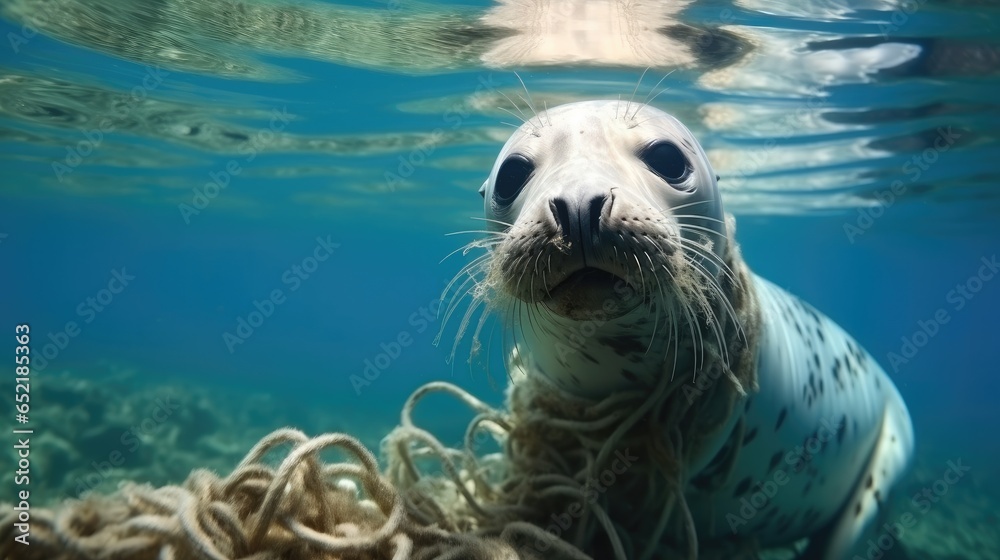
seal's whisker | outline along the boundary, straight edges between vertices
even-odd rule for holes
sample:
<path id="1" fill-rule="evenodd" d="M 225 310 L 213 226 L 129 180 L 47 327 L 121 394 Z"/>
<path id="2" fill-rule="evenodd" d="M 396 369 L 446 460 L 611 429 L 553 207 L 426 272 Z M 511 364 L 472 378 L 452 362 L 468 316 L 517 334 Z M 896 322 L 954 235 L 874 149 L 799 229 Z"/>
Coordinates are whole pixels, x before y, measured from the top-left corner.
<path id="1" fill-rule="evenodd" d="M 677 241 L 683 247 L 695 252 L 704 259 L 718 266 L 723 274 L 732 282 L 738 286 L 740 281 L 735 277 L 731 268 L 722 257 L 719 256 L 709 249 L 693 240 L 680 236 Z"/>
<path id="2" fill-rule="evenodd" d="M 483 272 L 487 266 L 487 263 L 491 256 L 489 252 L 478 255 L 470 261 L 464 264 L 455 275 L 457 277 L 463 274 L 469 273 L 476 269 L 477 272 Z"/>
<path id="3" fill-rule="evenodd" d="M 695 348 L 700 356 L 700 364 L 694 370 L 695 375 L 700 370 L 705 368 L 707 363 L 706 350 L 708 347 L 705 340 L 705 335 L 701 327 L 701 323 L 698 319 L 699 317 L 698 308 L 705 312 L 707 306 L 704 300 L 704 295 L 697 292 L 692 292 L 690 287 L 686 293 L 685 301 L 691 328 L 695 335 Z"/>
<path id="4" fill-rule="evenodd" d="M 656 324 L 659 319 L 658 313 L 657 302 L 656 298 L 652 297 L 644 297 L 644 301 L 646 308 L 647 317 L 651 315 L 654 317 L 654 331 L 656 328 Z M 659 279 L 654 275 L 652 275 L 653 280 L 659 285 Z M 648 354 L 649 347 L 644 354 Z"/>
<path id="5" fill-rule="evenodd" d="M 516 312 L 515 328 L 512 334 L 512 343 L 519 353 L 525 348 L 527 348 L 526 339 L 524 332 L 524 326 L 527 321 L 530 325 L 530 310 L 525 308 L 529 307 L 523 302 L 518 301 L 513 305 Z M 522 344 L 518 344 L 517 337 L 519 333 Z M 525 364 L 525 358 L 522 357 L 522 364 Z M 524 318 L 527 314 L 527 319 Z"/>
<path id="6" fill-rule="evenodd" d="M 475 273 L 483 272 L 490 257 L 489 253 L 478 256 L 471 261 L 465 264 L 455 275 L 450 282 L 446 285 L 444 294 L 448 292 L 448 291 L 460 277 L 468 275 L 471 276 Z"/>
<path id="7" fill-rule="evenodd" d="M 739 287 L 740 283 L 729 265 L 726 261 L 712 250 L 711 242 L 706 240 L 706 244 L 701 244 L 694 240 L 680 236 L 677 241 L 681 247 L 693 252 L 704 260 L 718 267 L 721 274 L 725 276 L 728 281 L 732 282 L 735 286 Z"/>
<path id="8" fill-rule="evenodd" d="M 685 303 L 683 307 L 684 314 L 687 320 L 689 331 L 692 337 L 692 381 L 696 379 L 698 372 L 705 367 L 706 362 L 705 349 L 704 334 L 698 325 L 697 318 L 697 314 L 689 303 Z"/>
<path id="9" fill-rule="evenodd" d="M 445 234 L 445 236 L 452 236 L 464 234 L 477 234 L 490 235 L 494 236 L 501 237 L 509 236 L 509 233 L 505 231 L 479 230 L 460 230 L 462 231 L 450 232 Z"/>
<path id="10" fill-rule="evenodd" d="M 502 240 L 502 238 L 476 238 L 459 247 L 457 250 L 450 254 L 454 254 L 461 251 L 463 255 L 467 254 L 473 250 L 481 248 L 488 249 L 490 248 Z"/>
<path id="11" fill-rule="evenodd" d="M 694 271 L 704 277 L 709 283 L 709 288 L 721 303 L 729 318 L 736 327 L 741 334 L 742 332 L 742 326 L 732 305 L 722 288 L 717 281 L 702 264 L 691 258 L 686 256 Z M 719 340 L 720 348 L 723 352 L 726 363 L 730 363 L 727 343 L 723 340 Z M 716 328 L 719 328 L 718 319 L 715 319 Z M 714 310 L 711 314 L 715 317 Z"/>
<path id="12" fill-rule="evenodd" d="M 483 217 L 471 217 L 475 220 L 480 220 L 493 223 L 504 226 L 508 228 L 512 228 L 513 224 L 499 220 Z"/>
<path id="13" fill-rule="evenodd" d="M 674 218 L 686 218 L 699 219 L 716 222 L 720 224 L 725 225 L 725 221 L 724 220 L 708 216 L 692 215 L 688 215 L 672 214 Z"/>
<path id="14" fill-rule="evenodd" d="M 663 81 L 675 72 L 675 70 L 671 70 L 671 71 L 667 73 L 651 88 L 649 93 L 647 93 L 646 98 L 642 106 L 637 109 L 635 114 L 637 115 L 641 109 L 646 107 L 655 100 L 658 96 L 667 91 L 669 91 L 669 88 L 665 88 L 661 90 L 650 98 L 650 94 L 654 91 L 660 86 Z"/>
<path id="15" fill-rule="evenodd" d="M 486 314 L 494 317 L 488 339 L 488 343 L 486 355 L 485 366 L 486 371 L 485 371 L 488 382 L 493 386 L 494 385 L 492 373 L 490 357 L 492 356 L 492 345 L 495 338 L 495 328 L 499 322 L 496 317 L 489 313 Z"/>
<path id="16" fill-rule="evenodd" d="M 454 359 L 455 349 L 460 341 L 463 337 L 465 333 L 458 331 L 460 332 L 456 332 L 455 340 L 453 342 L 453 347 L 449 355 L 449 363 Z M 478 298 L 473 297 L 469 304 L 469 309 L 473 308 Z M 450 309 L 448 315 L 449 317 L 457 310 L 457 306 Z M 441 335 L 440 331 L 438 335 L 435 339 L 435 344 L 439 344 Z"/>
<path id="17" fill-rule="evenodd" d="M 508 101 L 511 105 L 518 113 L 518 115 L 514 115 L 512 112 L 508 111 L 511 114 L 520 120 L 525 124 L 528 124 L 530 119 L 525 116 L 519 105 L 514 102 L 509 96 L 500 89 L 495 90 Z"/>
<path id="18" fill-rule="evenodd" d="M 453 345 L 450 357 L 453 363 L 454 357 L 457 350 L 460 339 L 464 337 L 472 317 L 477 310 L 486 303 L 486 298 L 482 297 L 475 297 L 466 311 L 459 326 L 455 341 Z M 470 352 L 470 361 L 473 354 L 477 352 L 478 348 L 477 349 L 474 340 Z"/>
<path id="19" fill-rule="evenodd" d="M 666 211 L 674 212 L 680 210 L 700 204 L 704 204 L 714 202 L 711 198 L 707 200 L 702 200 L 694 201 L 676 206 L 672 206 Z"/>
<path id="20" fill-rule="evenodd" d="M 534 288 L 534 280 L 536 276 L 536 274 L 531 274 L 529 277 L 529 293 L 533 295 L 535 293 Z"/>
<path id="21" fill-rule="evenodd" d="M 705 311 L 705 324 L 710 330 L 716 341 L 716 343 L 722 354 L 723 359 L 728 367 L 729 361 L 728 347 L 722 330 L 722 326 L 713 307 L 708 307 Z M 713 287 L 709 286 L 709 291 L 714 291 Z"/>
<path id="22" fill-rule="evenodd" d="M 461 252 L 463 255 L 467 255 L 472 250 L 481 248 L 486 249 L 490 249 L 496 246 L 501 240 L 493 240 L 477 239 L 454 250 L 444 257 L 438 264 L 441 264 L 449 258 Z M 489 257 L 488 253 L 476 258 L 476 259 Z"/>
<path id="23" fill-rule="evenodd" d="M 725 239 L 726 235 L 722 232 L 720 232 L 704 226 L 700 226 L 696 224 L 684 223 L 682 222 L 677 224 L 679 229 L 684 230 L 686 229 L 699 231 L 707 235 L 711 235 L 716 237 L 720 239 Z"/>
<path id="24" fill-rule="evenodd" d="M 467 296 L 471 296 L 472 300 L 470 306 L 474 304 L 476 300 L 482 298 L 482 294 L 478 293 L 479 282 L 475 275 L 470 273 L 459 274 L 447 285 L 445 293 L 449 293 L 451 288 L 460 277 L 465 276 L 465 278 L 455 291 L 455 295 L 450 299 L 444 315 L 438 337 L 439 339 L 441 333 L 460 304 Z M 466 288 L 470 283 L 470 287 Z"/>
<path id="25" fill-rule="evenodd" d="M 740 280 L 736 277 L 735 273 L 726 261 L 711 251 L 691 240 L 681 237 L 680 242 L 682 246 L 688 248 L 706 260 L 711 262 L 718 266 L 720 270 L 733 285 L 738 288 L 742 286 Z"/>
<path id="26" fill-rule="evenodd" d="M 657 275 L 653 275 L 653 278 L 656 278 L 656 288 L 660 295 L 658 306 L 663 306 L 666 310 L 668 298 L 667 292 L 670 289 L 664 290 L 663 283 Z M 670 350 L 665 346 L 663 350 L 664 354 L 664 358 L 666 358 L 666 353 Z M 665 319 L 663 323 L 668 323 L 663 327 L 669 329 L 670 325 Z M 657 321 L 662 313 L 656 313 Z M 654 331 L 657 329 L 655 323 L 653 326 Z M 645 352 L 649 353 L 648 347 Z M 651 342 L 649 346 L 653 346 Z"/>
<path id="27" fill-rule="evenodd" d="M 651 121 L 656 120 L 656 116 L 652 116 L 642 121 L 637 121 L 633 120 L 629 128 L 635 128 L 647 122 Z M 636 114 L 638 111 L 637 109 Z"/>
<path id="28" fill-rule="evenodd" d="M 528 348 L 527 341 L 525 334 L 525 325 L 537 336 L 539 336 L 534 326 L 534 309 L 531 303 L 519 302 L 518 307 L 518 315 L 517 328 L 513 330 L 512 336 L 516 345 L 517 343 L 516 337 L 520 335 L 522 344 L 517 345 L 519 354 Z M 522 364 L 533 363 L 534 358 L 533 353 L 529 350 L 526 357 L 522 358 Z"/>
<path id="29" fill-rule="evenodd" d="M 539 250 L 536 254 L 533 265 L 533 272 L 534 272 L 532 280 L 540 274 L 538 266 L 539 260 L 543 252 Z M 543 284 L 542 288 L 547 292 L 547 286 L 545 283 L 544 279 L 542 279 Z M 532 285 L 531 290 L 531 294 L 534 298 L 535 293 Z"/>
<path id="30" fill-rule="evenodd" d="M 528 304 L 525 306 L 528 319 L 528 326 L 536 338 L 537 339 L 542 340 L 544 334 L 546 334 L 544 327 L 535 314 L 541 310 L 537 303 L 535 304 Z"/>
<path id="31" fill-rule="evenodd" d="M 714 286 L 719 288 L 720 294 L 722 293 L 721 286 L 716 276 L 709 271 L 707 267 L 700 261 L 702 260 L 710 262 L 718 266 L 721 273 L 725 275 L 731 282 L 738 283 L 731 269 L 723 258 L 713 252 L 710 245 L 700 244 L 693 240 L 682 237 L 678 237 L 678 241 L 682 247 L 686 249 L 683 255 L 689 264 L 698 266 L 707 278 Z"/>
<path id="32" fill-rule="evenodd" d="M 472 337 L 472 347 L 470 350 L 469 362 L 470 376 L 474 378 L 473 363 L 473 354 L 478 353 L 482 346 L 480 339 L 480 334 L 485 323 L 491 316 L 487 307 L 479 316 L 479 319 Z M 488 371 L 489 353 L 487 352 L 485 361 L 487 364 L 487 375 Z"/>
<path id="33" fill-rule="evenodd" d="M 522 121 L 522 123 L 527 124 L 527 121 L 521 116 L 508 109 L 501 107 L 497 107 L 498 109 L 507 113 Z M 504 124 L 509 124 L 518 128 L 519 128 L 519 125 L 513 125 L 512 123 L 508 123 L 501 121 Z"/>
<path id="34" fill-rule="evenodd" d="M 692 381 L 695 379 L 698 372 L 705 363 L 704 342 L 701 330 L 697 328 L 696 314 L 687 300 L 687 298 L 681 298 L 681 307 L 688 324 L 689 330 L 691 335 L 693 355 Z"/>
<path id="35" fill-rule="evenodd" d="M 448 305 L 445 310 L 444 318 L 440 330 L 444 330 L 451 313 L 461 300 L 470 294 L 476 282 L 475 273 L 470 269 L 469 271 L 456 274 L 446 286 L 441 297 L 442 301 L 448 299 Z M 463 279 L 458 289 L 452 290 L 458 280 Z M 470 281 L 474 283 L 473 287 L 465 288 Z M 449 298 L 449 294 L 453 294 Z"/>
<path id="36" fill-rule="evenodd" d="M 542 120 L 540 115 L 536 109 L 534 105 L 533 100 L 529 91 L 520 75 L 516 71 L 514 73 L 521 85 L 524 92 L 528 99 L 520 98 L 525 101 L 534 114 L 535 118 L 538 118 L 539 123 L 541 127 L 547 126 Z"/>
<path id="37" fill-rule="evenodd" d="M 655 340 L 659 321 L 659 314 L 654 312 L 654 324 L 649 344 L 644 354 L 647 355 L 652 347 Z M 656 283 L 657 290 L 662 300 L 665 301 L 667 296 L 663 293 L 662 284 L 657 276 L 654 273 L 652 276 Z M 655 269 L 655 264 L 647 251 L 643 251 L 651 266 L 651 271 Z M 652 309 L 652 302 L 650 306 Z"/>
<path id="38" fill-rule="evenodd" d="M 700 330 L 695 328 L 695 314 L 691 309 L 688 299 L 683 290 L 676 291 L 675 305 L 679 306 L 684 318 L 688 325 L 691 336 L 693 355 L 693 371 L 696 373 L 699 368 L 699 349 L 701 352 L 701 363 L 704 364 L 704 346 L 700 341 L 701 335 Z M 660 265 L 670 277 L 674 286 L 681 287 L 676 276 L 666 265 Z"/>
<path id="39" fill-rule="evenodd" d="M 637 267 L 640 277 L 640 282 L 642 293 L 649 293 L 646 287 L 645 280 L 644 276 L 642 272 L 642 266 L 639 260 L 637 255 L 632 251 L 632 258 L 636 261 Z"/>
<path id="40" fill-rule="evenodd" d="M 642 82 L 646 73 L 647 73 L 650 67 L 646 67 L 640 76 L 634 88 L 625 110 L 624 119 L 627 122 L 629 119 L 629 112 L 631 105 L 635 98 L 636 93 Z"/>
<path id="41" fill-rule="evenodd" d="M 674 355 L 673 368 L 671 374 L 671 382 L 674 376 L 680 351 L 679 343 L 680 333 L 680 319 L 679 314 L 674 311 L 677 307 L 677 300 L 676 298 L 670 302 L 671 312 L 671 322 L 672 334 L 674 338 Z M 673 285 L 677 286 L 676 279 L 667 266 L 661 265 L 671 279 Z"/>
<path id="42" fill-rule="evenodd" d="M 717 278 L 712 275 L 704 265 L 692 257 L 685 255 L 685 257 L 696 272 L 700 274 L 709 282 L 710 288 L 714 290 L 718 298 L 722 303 L 726 309 L 734 323 L 738 326 L 740 324 L 736 317 L 736 313 L 729 299 L 725 294 Z"/>
<path id="43" fill-rule="evenodd" d="M 517 258 L 514 264 L 514 269 L 516 270 L 520 268 L 521 272 L 515 285 L 515 293 L 520 293 L 521 282 L 527 269 L 526 267 L 521 266 L 520 267 L 518 263 L 526 258 L 530 258 L 530 253 L 525 253 L 525 254 Z"/>
<path id="44" fill-rule="evenodd" d="M 515 336 L 517 322 L 515 317 L 517 308 L 519 304 L 518 300 L 511 298 L 503 309 L 498 309 L 498 312 L 502 313 L 510 328 L 503 329 L 501 339 L 501 346 L 505 362 L 512 356 L 516 347 L 516 340 L 512 342 L 509 340 Z M 521 359 L 523 365 L 523 357 L 517 355 Z M 508 378 L 511 375 L 508 371 Z"/>
<path id="45" fill-rule="evenodd" d="M 677 313 L 671 312 L 671 334 L 673 338 L 674 350 L 674 355 L 670 379 L 672 381 L 676 373 L 680 350 L 680 332 L 679 319 Z M 676 307 L 672 305 L 671 307 Z"/>

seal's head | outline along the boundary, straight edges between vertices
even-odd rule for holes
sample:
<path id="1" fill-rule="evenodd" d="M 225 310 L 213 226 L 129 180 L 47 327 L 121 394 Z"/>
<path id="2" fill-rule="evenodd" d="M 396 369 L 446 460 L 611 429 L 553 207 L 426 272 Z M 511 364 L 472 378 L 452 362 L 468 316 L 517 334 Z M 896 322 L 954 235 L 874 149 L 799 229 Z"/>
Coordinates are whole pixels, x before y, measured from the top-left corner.
<path id="1" fill-rule="evenodd" d="M 703 150 L 690 131 L 675 118 L 655 108 L 618 101 L 591 101 L 563 105 L 547 111 L 521 126 L 506 143 L 481 191 L 485 200 L 485 216 L 495 236 L 485 282 L 502 301 L 510 301 L 508 318 L 515 323 L 514 364 L 539 373 L 567 391 L 594 397 L 625 386 L 652 385 L 662 372 L 664 361 L 671 356 L 675 367 L 693 352 L 683 352 L 685 346 L 698 347 L 705 324 L 711 337 L 716 295 L 721 297 L 720 278 L 728 273 L 726 224 L 715 175 Z"/>

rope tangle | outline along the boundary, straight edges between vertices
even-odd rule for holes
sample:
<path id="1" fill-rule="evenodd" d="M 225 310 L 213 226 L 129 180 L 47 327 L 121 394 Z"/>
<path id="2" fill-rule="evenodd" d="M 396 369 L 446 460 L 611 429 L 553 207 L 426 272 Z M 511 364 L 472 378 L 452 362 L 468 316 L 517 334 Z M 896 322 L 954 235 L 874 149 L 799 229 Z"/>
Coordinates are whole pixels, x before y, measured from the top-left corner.
<path id="1" fill-rule="evenodd" d="M 495 409 L 451 383 L 433 382 L 418 389 L 404 404 L 400 425 L 382 441 L 387 470 L 381 473 L 376 457 L 353 436 L 333 433 L 310 438 L 296 429 L 280 429 L 260 440 L 225 478 L 203 469 L 193 471 L 182 485 L 157 488 L 128 482 L 110 496 L 91 495 L 50 509 L 32 510 L 31 546 L 14 542 L 16 513 L 10 504 L 0 504 L 0 558 L 19 560 L 332 560 L 514 559 L 579 560 L 590 558 L 698 558 L 700 545 L 684 491 L 691 475 L 683 469 L 729 418 L 745 388 L 756 387 L 755 359 L 758 310 L 752 292 L 736 289 L 750 281 L 746 267 L 733 266 L 733 285 L 725 286 L 737 316 L 723 326 L 729 358 L 706 336 L 704 365 L 698 373 L 718 380 L 694 400 L 682 390 L 687 377 L 663 375 L 653 391 L 623 392 L 595 402 L 564 393 L 535 376 L 522 376 L 509 387 L 507 409 Z M 449 448 L 413 421 L 413 411 L 430 393 L 444 393 L 464 404 L 474 413 L 460 448 Z M 352 462 L 323 463 L 320 453 L 335 447 L 352 458 Z M 484 434 L 500 451 L 481 454 L 476 442 Z M 275 468 L 265 460 L 284 447 L 291 448 Z M 440 466 L 440 474 L 428 474 L 427 464 Z M 721 484 L 730 472 L 723 468 L 716 484 Z M 735 543 L 744 550 L 753 550 L 753 543 Z"/>

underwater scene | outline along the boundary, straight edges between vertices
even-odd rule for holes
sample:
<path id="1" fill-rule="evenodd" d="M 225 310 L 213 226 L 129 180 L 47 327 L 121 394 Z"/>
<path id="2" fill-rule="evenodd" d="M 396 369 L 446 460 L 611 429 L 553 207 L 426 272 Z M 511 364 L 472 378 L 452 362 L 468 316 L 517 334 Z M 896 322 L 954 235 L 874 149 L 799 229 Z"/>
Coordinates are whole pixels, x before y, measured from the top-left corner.
<path id="1" fill-rule="evenodd" d="M 4 361 L 0 560 L 405 559 L 1000 559 L 1000 144 L 1000 4 L 984 0 L 423 0 L 2 0 L 0 7 L 0 357 Z"/>

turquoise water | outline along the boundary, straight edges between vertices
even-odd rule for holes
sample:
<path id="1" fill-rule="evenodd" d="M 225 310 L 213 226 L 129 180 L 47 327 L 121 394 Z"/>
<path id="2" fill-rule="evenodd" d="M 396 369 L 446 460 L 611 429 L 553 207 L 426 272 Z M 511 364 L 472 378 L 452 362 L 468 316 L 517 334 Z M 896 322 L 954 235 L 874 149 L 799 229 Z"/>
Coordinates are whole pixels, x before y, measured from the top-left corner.
<path id="1" fill-rule="evenodd" d="M 354 430 L 372 445 L 397 422 L 399 406 L 412 390 L 431 379 L 450 379 L 495 404 L 503 399 L 480 363 L 466 364 L 467 339 L 450 362 L 454 325 L 433 345 L 440 323 L 434 311 L 443 286 L 467 260 L 446 256 L 472 237 L 451 232 L 481 228 L 482 201 L 477 192 L 507 134 L 522 91 L 517 71 L 538 107 L 579 99 L 656 96 L 654 104 L 678 116 L 700 138 L 720 176 L 728 209 L 736 214 L 745 257 L 755 271 L 814 304 L 853 334 L 889 371 L 910 407 L 918 439 L 918 464 L 933 470 L 959 456 L 973 466 L 980 495 L 997 496 L 1000 456 L 995 399 L 1000 392 L 1000 282 L 987 265 L 1000 251 L 1000 148 L 996 132 L 1000 127 L 1000 10 L 990 3 L 710 2 L 689 4 L 652 32 L 675 38 L 664 63 L 595 59 L 578 49 L 559 55 L 489 55 L 500 34 L 476 23 L 486 6 L 394 3 L 301 4 L 294 18 L 238 21 L 229 3 L 137 2 L 103 12 L 82 2 L 5 1 L 0 22 L 0 185 L 1 329 L 29 323 L 42 361 L 33 375 L 40 392 L 32 411 L 43 424 L 49 404 L 61 414 L 73 408 L 72 396 L 47 404 L 44 385 L 79 378 L 100 386 L 108 372 L 135 371 L 121 392 L 100 393 L 112 408 L 131 391 L 168 384 L 231 402 L 245 394 L 267 394 L 271 400 L 250 426 L 227 425 L 226 430 L 262 432 L 299 420 L 314 430 Z M 444 408 L 428 424 L 456 436 L 463 425 Z M 485 360 L 497 385 L 505 384 L 496 344 Z M 72 461 L 97 461 L 108 451 L 80 445 Z M 271 14 L 284 10 L 279 2 L 245 3 Z M 367 22 L 330 32 L 330 21 Z"/>

